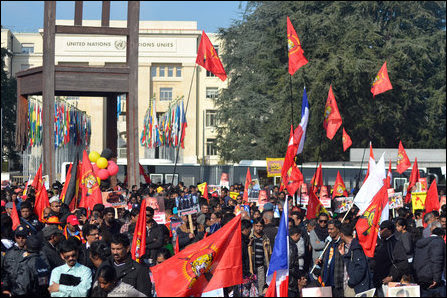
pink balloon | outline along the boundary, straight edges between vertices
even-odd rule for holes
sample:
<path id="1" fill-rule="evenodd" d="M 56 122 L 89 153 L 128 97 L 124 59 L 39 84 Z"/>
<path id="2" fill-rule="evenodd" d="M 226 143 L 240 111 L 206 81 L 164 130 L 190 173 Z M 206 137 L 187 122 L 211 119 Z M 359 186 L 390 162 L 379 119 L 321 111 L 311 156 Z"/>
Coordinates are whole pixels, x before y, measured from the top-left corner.
<path id="1" fill-rule="evenodd" d="M 95 172 L 96 173 L 99 169 L 99 167 L 95 164 L 97 163 L 93 163 L 92 165 L 94 173 Z"/>
<path id="2" fill-rule="evenodd" d="M 109 172 L 110 176 L 112 176 L 116 175 L 119 171 L 119 167 L 115 163 L 111 164 L 110 165 L 110 161 L 109 164 L 107 168 L 108 172 Z"/>
<path id="3" fill-rule="evenodd" d="M 105 169 L 100 169 L 98 172 L 97 177 L 98 177 L 102 180 L 106 180 L 109 176 L 109 172 Z"/>

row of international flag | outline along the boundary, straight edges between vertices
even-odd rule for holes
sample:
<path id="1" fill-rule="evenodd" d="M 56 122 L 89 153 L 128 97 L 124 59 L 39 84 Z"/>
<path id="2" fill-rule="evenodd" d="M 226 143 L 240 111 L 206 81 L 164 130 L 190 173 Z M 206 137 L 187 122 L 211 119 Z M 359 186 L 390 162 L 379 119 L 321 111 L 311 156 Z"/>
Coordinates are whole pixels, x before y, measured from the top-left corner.
<path id="1" fill-rule="evenodd" d="M 56 100 L 54 107 L 54 133 L 55 149 L 66 146 L 70 143 L 79 146 L 81 145 L 88 146 L 90 142 L 91 132 L 91 121 L 87 114 L 64 102 Z M 28 130 L 28 147 L 42 146 L 43 131 L 42 114 L 42 104 L 35 100 L 28 100 L 28 118 L 27 122 Z"/>
<path id="2" fill-rule="evenodd" d="M 187 123 L 183 99 L 179 100 L 172 105 L 170 105 L 167 112 L 161 116 L 159 120 L 157 118 L 155 99 L 151 99 L 149 107 L 145 115 L 140 140 L 141 145 L 148 148 L 153 148 L 162 146 L 173 147 L 181 146 L 184 150 L 184 140 L 186 131 Z"/>

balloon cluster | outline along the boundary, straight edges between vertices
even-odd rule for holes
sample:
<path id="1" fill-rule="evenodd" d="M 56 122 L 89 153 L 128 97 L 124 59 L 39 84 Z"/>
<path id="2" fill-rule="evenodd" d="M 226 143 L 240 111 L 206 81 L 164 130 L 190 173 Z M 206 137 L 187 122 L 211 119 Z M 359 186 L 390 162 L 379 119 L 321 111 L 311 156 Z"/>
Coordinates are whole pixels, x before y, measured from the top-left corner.
<path id="1" fill-rule="evenodd" d="M 94 163 L 93 168 L 94 173 L 99 179 L 103 180 L 107 180 L 110 176 L 114 176 L 118 173 L 119 169 L 118 165 L 111 159 L 113 157 L 113 153 L 111 149 L 105 148 L 100 155 L 97 151 L 91 151 L 89 154 L 89 160 Z"/>

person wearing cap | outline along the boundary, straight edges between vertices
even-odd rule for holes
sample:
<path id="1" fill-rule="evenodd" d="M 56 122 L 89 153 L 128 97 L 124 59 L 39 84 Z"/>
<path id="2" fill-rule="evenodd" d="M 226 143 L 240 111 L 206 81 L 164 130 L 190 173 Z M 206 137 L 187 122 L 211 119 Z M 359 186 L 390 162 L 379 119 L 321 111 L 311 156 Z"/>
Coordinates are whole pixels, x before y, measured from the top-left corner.
<path id="1" fill-rule="evenodd" d="M 42 245 L 41 239 L 36 235 L 32 235 L 26 240 L 25 247 L 26 251 L 23 258 L 18 265 L 17 278 L 13 280 L 12 295 L 15 296 L 36 296 L 40 297 L 49 295 L 48 287 L 51 271 L 50 266 L 45 258 L 39 253 Z"/>
<path id="2" fill-rule="evenodd" d="M 33 213 L 33 209 L 31 204 L 29 201 L 25 201 L 21 203 L 20 213 L 21 217 L 20 218 L 20 223 L 22 224 L 29 225 L 34 235 L 36 233 L 43 229 L 44 225 L 39 220 L 37 216 Z"/>
<path id="3" fill-rule="evenodd" d="M 50 207 L 51 210 L 49 216 L 56 216 L 59 218 L 60 218 L 62 214 L 61 213 L 61 203 L 58 197 L 54 196 L 49 199 Z"/>
<path id="4" fill-rule="evenodd" d="M 11 214 L 14 204 L 13 206 L 13 202 L 7 202 L 5 205 L 5 210 L 8 215 L 11 216 Z"/>
<path id="5" fill-rule="evenodd" d="M 65 238 L 63 235 L 63 231 L 59 229 L 56 225 L 50 225 L 45 227 L 42 231 L 44 239 L 42 248 L 42 252 L 46 257 L 49 263 L 51 270 L 66 263 L 64 261 L 60 256 L 57 250 L 58 246 Z"/>
<path id="6" fill-rule="evenodd" d="M 9 249 L 6 253 L 3 261 L 3 265 L 1 275 L 2 290 L 4 294 L 10 294 L 12 289 L 13 283 L 17 276 L 18 264 L 23 258 L 24 249 L 26 240 L 31 234 L 29 226 L 23 225 L 19 225 L 14 232 L 15 243 L 13 247 Z"/>
<path id="7" fill-rule="evenodd" d="M 401 241 L 396 238 L 394 234 L 395 228 L 394 224 L 389 220 L 385 220 L 380 225 L 380 232 L 379 230 L 380 239 L 377 239 L 377 245 L 374 253 L 373 264 L 373 280 L 374 286 L 379 290 L 379 295 L 382 290 L 382 284 L 386 285 L 390 282 L 399 282 L 404 274 L 408 274 L 410 269 L 406 254 L 405 249 Z"/>
<path id="8" fill-rule="evenodd" d="M 85 243 L 85 240 L 83 236 L 82 232 L 79 227 L 79 221 L 76 216 L 77 215 L 69 215 L 67 218 L 67 222 L 65 227 L 64 230 L 64 235 L 67 240 L 70 236 L 73 236 L 77 238 L 83 242 L 81 243 Z"/>

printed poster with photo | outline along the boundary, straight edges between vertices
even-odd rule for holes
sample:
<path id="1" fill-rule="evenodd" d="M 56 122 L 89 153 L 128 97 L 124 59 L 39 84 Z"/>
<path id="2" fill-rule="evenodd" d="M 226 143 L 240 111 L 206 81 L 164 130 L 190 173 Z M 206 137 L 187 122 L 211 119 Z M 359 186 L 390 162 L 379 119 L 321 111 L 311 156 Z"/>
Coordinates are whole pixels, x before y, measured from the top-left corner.
<path id="1" fill-rule="evenodd" d="M 398 193 L 393 193 L 393 196 L 389 197 L 389 207 L 390 209 L 394 209 L 398 208 L 403 207 L 403 197 L 402 192 L 396 192 Z"/>
<path id="2" fill-rule="evenodd" d="M 268 202 L 268 198 L 267 193 L 265 190 L 260 190 L 259 193 L 257 205 L 260 210 L 263 210 L 264 205 Z"/>
<path id="3" fill-rule="evenodd" d="M 330 287 L 313 287 L 309 288 L 303 288 L 302 291 L 302 296 L 305 297 L 332 297 L 332 288 Z"/>
<path id="4" fill-rule="evenodd" d="M 208 189 L 208 192 L 212 195 L 213 193 L 217 193 L 219 196 L 221 192 L 221 188 L 220 185 L 207 185 Z"/>
<path id="5" fill-rule="evenodd" d="M 183 197 L 177 197 L 176 200 L 176 205 L 178 213 L 179 216 L 196 214 L 200 212 L 200 208 L 199 203 L 197 196 L 194 196 L 190 194 L 188 194 Z"/>
<path id="6" fill-rule="evenodd" d="M 127 204 L 126 200 L 121 191 L 110 191 L 108 192 L 102 192 L 102 200 L 104 207 L 122 208 L 126 208 Z"/>
<path id="7" fill-rule="evenodd" d="M 333 208 L 335 213 L 342 213 L 346 212 L 352 207 L 353 203 L 354 197 L 335 197 L 333 201 Z"/>
<path id="8" fill-rule="evenodd" d="M 412 285 L 410 286 L 404 286 L 388 287 L 387 297 L 420 297 L 420 286 L 418 285 Z"/>
<path id="9" fill-rule="evenodd" d="M 159 224 L 165 224 L 166 222 L 165 211 L 164 200 L 162 196 L 158 196 L 156 197 L 145 197 L 144 199 L 148 200 L 147 201 L 147 206 L 152 207 L 155 211 L 153 219 Z"/>
<path id="10" fill-rule="evenodd" d="M 300 204 L 304 206 L 308 205 L 309 196 L 308 195 L 308 188 L 306 183 L 303 183 L 300 185 L 299 194 L 297 198 L 297 204 Z"/>
<path id="11" fill-rule="evenodd" d="M 248 202 L 254 202 L 258 204 L 260 191 L 258 190 L 252 190 L 252 191 L 248 193 Z"/>
<path id="12" fill-rule="evenodd" d="M 230 187 L 229 174 L 225 172 L 222 172 L 220 182 L 220 186 L 222 187 L 226 187 L 228 190 Z"/>
<path id="13" fill-rule="evenodd" d="M 320 197 L 319 198 L 322 204 L 325 208 L 331 208 L 331 197 L 329 196 L 328 187 L 324 185 L 321 188 L 320 193 Z"/>

